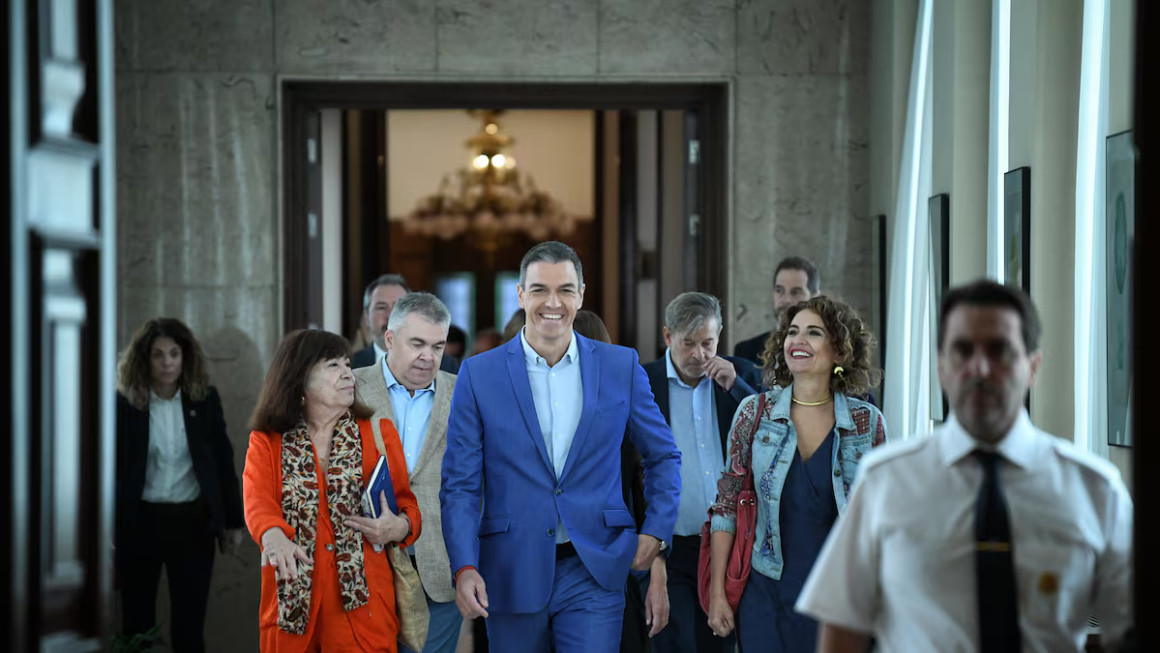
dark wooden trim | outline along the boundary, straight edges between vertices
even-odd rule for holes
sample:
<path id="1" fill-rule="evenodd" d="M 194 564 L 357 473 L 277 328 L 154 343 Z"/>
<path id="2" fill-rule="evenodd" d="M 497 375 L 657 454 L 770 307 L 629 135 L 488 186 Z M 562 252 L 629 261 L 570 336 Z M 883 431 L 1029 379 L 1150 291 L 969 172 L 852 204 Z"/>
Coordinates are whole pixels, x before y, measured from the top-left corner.
<path id="1" fill-rule="evenodd" d="M 0 151 L 4 153 L 0 165 L 0 224 L 8 250 L 4 256 L 5 262 L 0 267 L 0 304 L 8 307 L 8 318 L 0 321 L 0 343 L 4 343 L 7 353 L 12 351 L 13 324 L 12 313 L 17 307 L 13 302 L 13 286 L 15 266 L 22 264 L 11 257 L 12 239 L 14 233 L 13 154 L 12 131 L 13 103 L 21 100 L 13 97 L 13 74 L 11 57 L 12 41 L 16 36 L 11 31 L 11 9 L 7 2 L 0 14 L 0 34 L 5 35 L 5 46 L 0 48 L 0 97 L 5 98 L 0 104 Z M 18 619 L 14 604 L 22 589 L 14 581 L 14 554 L 18 545 L 13 541 L 18 535 L 18 524 L 14 521 L 13 500 L 8 493 L 0 503 L 0 526 L 3 530 L 0 540 L 0 587 L 4 588 L 0 600 L 0 632 L 0 647 L 12 649 L 23 628 Z M 1 450 L 9 472 L 14 460 L 12 447 L 17 436 L 13 425 L 21 408 L 14 406 L 13 394 L 15 367 L 9 360 L 4 373 L 0 375 L 0 414 L 5 416 L 8 435 L 7 443 Z M 8 492 L 15 492 L 17 479 L 11 476 L 4 482 Z"/>
<path id="2" fill-rule="evenodd" d="M 725 87 L 724 83 L 540 83 L 388 82 L 283 80 L 283 101 L 288 104 L 299 103 L 318 108 L 367 109 L 432 109 L 498 107 L 513 109 L 686 109 L 699 108 L 708 102 L 725 101 Z"/>
<path id="3" fill-rule="evenodd" d="M 350 337 L 357 333 L 361 316 L 361 298 L 362 290 L 361 257 L 352 247 L 342 264 L 342 335 Z M 350 217 L 350 199 L 346 181 L 349 177 L 350 168 L 347 150 L 350 113 L 343 111 L 340 115 L 341 132 L 339 138 L 341 148 L 339 153 L 342 183 L 341 189 L 342 197 L 342 237 L 344 243 L 352 243 L 360 236 Z"/>
<path id="4" fill-rule="evenodd" d="M 636 314 L 637 282 L 639 271 L 639 255 L 635 246 L 638 220 L 636 175 L 638 142 L 637 133 L 638 122 L 636 113 L 631 111 L 618 111 L 619 179 L 619 218 L 618 223 L 620 242 L 619 304 L 620 308 L 618 342 L 623 345 L 634 346 L 636 342 L 637 324 Z"/>
<path id="5" fill-rule="evenodd" d="M 305 215 L 308 208 L 308 167 L 305 146 L 308 135 L 308 115 L 312 107 L 284 96 L 282 142 L 283 174 L 283 214 L 282 219 L 284 239 L 283 256 L 283 333 L 305 326 L 308 322 L 305 288 L 307 274 L 308 236 Z"/>
<path id="6" fill-rule="evenodd" d="M 665 163 L 667 138 L 664 110 L 657 110 L 655 114 L 655 167 L 654 174 L 655 182 L 654 215 L 650 217 L 655 223 L 655 247 L 653 251 L 655 292 L 655 312 L 658 317 L 657 326 L 664 327 L 663 315 L 666 306 L 665 297 L 665 263 L 666 253 L 665 243 L 667 212 L 667 171 Z M 648 355 L 650 361 L 660 358 L 663 353 L 663 337 L 658 327 L 653 352 L 639 352 L 642 356 Z M 639 350 L 640 344 L 634 342 Z"/>
<path id="7" fill-rule="evenodd" d="M 701 256 L 705 270 L 702 289 L 724 299 L 726 272 L 726 185 L 728 86 L 724 83 L 534 83 L 390 82 L 282 80 L 283 156 L 283 234 L 284 296 L 283 325 L 286 330 L 306 325 L 305 288 L 308 257 L 304 213 L 306 182 L 304 159 L 296 149 L 305 139 L 304 124 L 310 112 L 325 108 L 386 110 L 401 109 L 463 109 L 485 107 L 516 109 L 662 110 L 679 109 L 694 111 L 702 117 L 703 131 L 700 172 L 706 210 L 702 222 L 704 236 Z M 634 287 L 636 259 L 625 252 L 621 289 Z M 634 334 L 635 321 L 630 312 L 622 312 L 619 343 L 631 345 L 636 338 L 624 339 L 625 334 Z M 625 234 L 624 219 L 636 214 L 634 205 L 630 216 L 621 215 L 621 235 Z M 628 168 L 622 157 L 622 174 Z M 622 206 L 625 189 L 621 186 Z"/>
<path id="8" fill-rule="evenodd" d="M 702 103 L 694 109 L 699 116 L 700 136 L 700 163 L 699 167 L 701 198 L 704 209 L 700 225 L 702 237 L 701 261 L 706 277 L 700 280 L 702 290 L 727 302 L 728 254 L 728 227 L 727 222 L 728 200 L 730 189 L 727 182 L 728 160 L 728 109 L 724 86 L 715 89 L 719 95 Z"/>
<path id="9" fill-rule="evenodd" d="M 604 207 L 603 203 L 605 190 L 604 169 L 606 151 L 605 138 L 605 110 L 594 110 L 593 115 L 593 198 L 592 202 L 593 210 L 592 220 L 594 240 L 596 244 L 591 255 L 592 262 L 590 269 L 600 271 L 599 276 L 601 283 L 593 286 L 588 286 L 585 291 L 586 307 L 595 312 L 607 323 L 607 316 L 603 314 L 604 300 L 603 284 L 604 272 Z M 614 337 L 610 332 L 610 337 Z"/>
<path id="10" fill-rule="evenodd" d="M 1132 342 L 1140 344 L 1142 335 L 1152 333 L 1154 328 L 1155 290 L 1160 282 L 1156 266 L 1151 265 L 1150 257 L 1160 242 L 1160 225 L 1155 218 L 1160 209 L 1160 144 L 1156 120 L 1160 120 L 1160 103 L 1153 87 L 1160 72 L 1157 32 L 1160 28 L 1160 5 L 1153 1 L 1135 1 L 1134 136 L 1138 155 L 1136 164 L 1135 239 L 1132 256 L 1134 297 Z M 1134 557 L 1134 604 L 1138 627 L 1138 642 L 1144 644 L 1133 650 L 1156 650 L 1157 628 L 1148 610 L 1154 603 L 1153 593 L 1160 582 L 1156 556 L 1149 554 L 1160 546 L 1160 531 L 1150 526 L 1148 518 L 1159 510 L 1154 470 L 1159 442 L 1148 431 L 1151 401 L 1160 391 L 1156 370 L 1160 364 L 1160 351 L 1151 346 L 1134 346 L 1132 379 L 1135 385 L 1132 420 L 1133 428 L 1132 476 L 1136 520 L 1134 550 L 1140 553 Z"/>

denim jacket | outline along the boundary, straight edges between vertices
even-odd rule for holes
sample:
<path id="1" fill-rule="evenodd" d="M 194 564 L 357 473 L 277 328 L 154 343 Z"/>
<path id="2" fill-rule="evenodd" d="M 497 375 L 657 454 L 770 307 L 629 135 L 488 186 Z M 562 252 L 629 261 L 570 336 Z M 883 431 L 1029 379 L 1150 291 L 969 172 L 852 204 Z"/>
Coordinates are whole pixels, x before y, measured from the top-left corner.
<path id="1" fill-rule="evenodd" d="M 767 469 L 773 477 L 767 494 L 758 489 L 758 518 L 751 562 L 754 569 L 775 580 L 780 580 L 784 566 L 780 535 L 780 496 L 797 447 L 797 435 L 790 417 L 792 390 L 791 385 L 785 388 L 775 388 L 767 392 L 763 414 L 755 417 L 759 395 L 748 397 L 739 406 L 730 429 L 728 461 L 719 481 L 717 502 L 710 507 L 711 530 L 736 533 L 737 500 L 752 457 L 756 488 Z M 850 489 L 854 482 L 860 461 L 864 454 L 886 441 L 885 424 L 880 411 L 872 404 L 834 392 L 834 403 L 836 438 L 832 460 L 834 496 L 839 515 L 845 514 Z M 751 447 L 749 439 L 756 419 L 760 420 Z"/>

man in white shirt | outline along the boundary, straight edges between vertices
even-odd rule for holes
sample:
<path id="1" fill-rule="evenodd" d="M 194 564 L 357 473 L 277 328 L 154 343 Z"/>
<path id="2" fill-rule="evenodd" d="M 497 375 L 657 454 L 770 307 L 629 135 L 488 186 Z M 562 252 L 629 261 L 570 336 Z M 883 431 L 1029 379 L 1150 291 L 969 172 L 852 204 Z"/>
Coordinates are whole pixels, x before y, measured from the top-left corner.
<path id="1" fill-rule="evenodd" d="M 1132 501 L 1114 466 L 1034 427 L 1022 405 L 1043 358 L 1038 346 L 1040 327 L 1037 311 L 1023 292 L 986 280 L 949 291 L 939 312 L 939 379 L 953 407 L 953 416 L 932 435 L 885 447 L 865 459 L 847 513 L 835 526 L 795 607 L 822 622 L 818 651 L 825 653 L 863 652 L 872 633 L 883 652 L 1051 652 L 1084 650 L 1088 618 L 1093 612 L 1100 620 L 1104 645 L 1111 650 L 1131 623 Z"/>

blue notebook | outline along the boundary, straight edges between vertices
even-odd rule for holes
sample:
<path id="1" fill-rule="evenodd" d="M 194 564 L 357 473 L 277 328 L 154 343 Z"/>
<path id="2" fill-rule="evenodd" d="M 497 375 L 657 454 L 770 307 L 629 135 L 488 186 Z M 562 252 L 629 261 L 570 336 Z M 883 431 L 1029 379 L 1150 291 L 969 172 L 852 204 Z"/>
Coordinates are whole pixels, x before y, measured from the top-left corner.
<path id="1" fill-rule="evenodd" d="M 399 511 L 387 460 L 385 456 L 380 456 L 362 497 L 362 506 L 364 514 L 371 518 L 379 518 L 381 514 L 380 494 L 385 492 L 389 509 L 398 516 Z"/>

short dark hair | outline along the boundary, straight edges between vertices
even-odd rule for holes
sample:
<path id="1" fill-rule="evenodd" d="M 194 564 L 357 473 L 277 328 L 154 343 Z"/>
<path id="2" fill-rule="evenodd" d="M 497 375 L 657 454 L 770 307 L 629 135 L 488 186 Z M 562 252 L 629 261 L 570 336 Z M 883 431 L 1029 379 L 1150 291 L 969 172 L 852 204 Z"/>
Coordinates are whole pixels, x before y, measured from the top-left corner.
<path id="1" fill-rule="evenodd" d="M 583 275 L 581 262 L 579 257 L 571 247 L 558 241 L 547 241 L 534 246 L 526 253 L 521 262 L 519 283 L 521 288 L 525 287 L 527 267 L 534 262 L 558 263 L 569 262 L 573 263 L 578 279 L 579 285 L 583 286 Z"/>
<path id="2" fill-rule="evenodd" d="M 774 279 L 774 283 L 776 286 L 776 279 L 779 273 L 783 270 L 800 270 L 805 272 L 807 276 L 807 288 L 811 295 L 816 295 L 820 289 L 820 276 L 817 267 L 810 261 L 804 257 L 792 256 L 781 260 L 775 270 Z"/>
<path id="3" fill-rule="evenodd" d="M 403 276 L 399 274 L 388 273 L 380 276 L 368 284 L 364 292 L 363 303 L 364 311 L 368 310 L 370 305 L 371 297 L 376 289 L 381 286 L 394 285 L 402 287 L 406 293 L 412 293 L 411 289 Z"/>
<path id="4" fill-rule="evenodd" d="M 466 334 L 464 330 L 455 325 L 450 325 L 448 329 L 448 333 L 446 341 L 448 346 L 449 345 L 458 343 L 466 346 Z"/>
<path id="5" fill-rule="evenodd" d="M 1041 322 L 1037 309 L 1028 295 L 1020 288 L 1004 285 L 989 279 L 981 279 L 976 281 L 950 289 L 943 299 L 940 307 L 938 324 L 937 343 L 938 351 L 942 350 L 946 333 L 946 322 L 953 309 L 961 305 L 1010 308 L 1020 316 L 1022 338 L 1028 354 L 1039 350 L 1041 331 Z"/>
<path id="6" fill-rule="evenodd" d="M 575 316 L 573 323 L 573 328 L 575 332 L 584 337 L 601 342 L 611 344 L 611 338 L 606 326 L 600 317 L 595 313 L 586 309 L 580 309 Z"/>
<path id="7" fill-rule="evenodd" d="M 318 361 L 351 356 L 351 347 L 348 341 L 341 336 L 319 329 L 302 329 L 288 334 L 279 345 L 275 352 L 249 423 L 251 431 L 283 433 L 295 427 L 303 416 L 304 385 L 309 371 Z M 374 414 L 357 402 L 351 407 L 356 417 L 369 417 Z"/>

